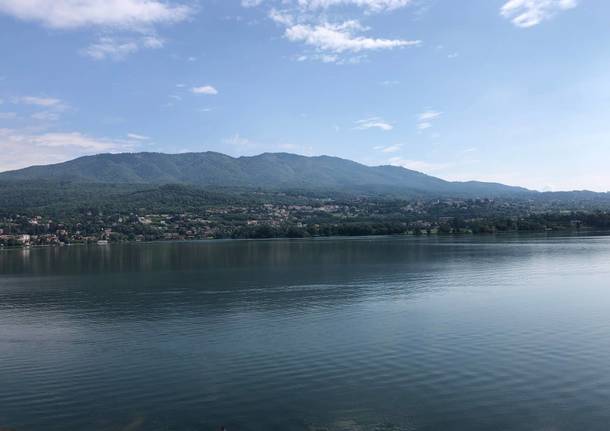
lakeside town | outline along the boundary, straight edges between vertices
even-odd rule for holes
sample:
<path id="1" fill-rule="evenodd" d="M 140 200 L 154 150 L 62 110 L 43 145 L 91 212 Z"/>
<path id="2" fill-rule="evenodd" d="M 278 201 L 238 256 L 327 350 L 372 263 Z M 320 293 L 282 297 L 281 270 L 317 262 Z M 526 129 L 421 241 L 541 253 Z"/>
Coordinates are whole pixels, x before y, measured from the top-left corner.
<path id="1" fill-rule="evenodd" d="M 324 236 L 403 235 L 474 234 L 519 231 L 548 231 L 574 229 L 604 229 L 610 227 L 610 215 L 605 211 L 581 209 L 562 209 L 549 205 L 542 207 L 531 202 L 487 199 L 462 200 L 454 199 L 425 201 L 381 200 L 356 199 L 349 201 L 337 201 L 329 199 L 314 199 L 307 203 L 265 203 L 259 204 L 210 206 L 183 212 L 151 212 L 144 208 L 138 211 L 105 211 L 90 209 L 84 209 L 63 215 L 23 214 L 6 215 L 0 219 L 0 247 L 55 246 L 74 244 L 106 244 L 111 242 L 201 240 L 232 238 L 298 238 Z"/>

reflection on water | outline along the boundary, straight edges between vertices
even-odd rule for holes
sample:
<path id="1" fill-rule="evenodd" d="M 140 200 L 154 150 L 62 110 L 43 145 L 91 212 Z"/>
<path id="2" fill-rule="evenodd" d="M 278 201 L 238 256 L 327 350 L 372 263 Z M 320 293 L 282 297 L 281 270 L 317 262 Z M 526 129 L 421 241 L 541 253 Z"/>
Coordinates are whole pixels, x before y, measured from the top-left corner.
<path id="1" fill-rule="evenodd" d="M 291 430 L 606 430 L 610 419 L 610 238 L 578 237 L 437 238 L 161 243 L 0 251 L 0 425 L 23 430 L 216 430 L 222 423 L 230 430 L 286 429 Z"/>

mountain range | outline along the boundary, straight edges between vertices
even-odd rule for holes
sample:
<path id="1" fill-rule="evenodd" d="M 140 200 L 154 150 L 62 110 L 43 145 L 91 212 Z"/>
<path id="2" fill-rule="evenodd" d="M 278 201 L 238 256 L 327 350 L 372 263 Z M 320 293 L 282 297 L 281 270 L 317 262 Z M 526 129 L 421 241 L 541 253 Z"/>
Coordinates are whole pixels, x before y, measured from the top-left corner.
<path id="1" fill-rule="evenodd" d="M 161 185 L 166 184 L 177 184 L 209 188 L 247 188 L 271 190 L 300 190 L 321 192 L 330 191 L 354 194 L 375 194 L 405 196 L 461 196 L 465 197 L 518 196 L 536 193 L 524 188 L 492 183 L 472 181 L 466 182 L 452 182 L 401 167 L 393 166 L 368 166 L 341 158 L 326 156 L 310 157 L 286 153 L 266 153 L 249 157 L 233 157 L 215 152 L 170 154 L 144 152 L 138 153 L 104 154 L 82 157 L 62 163 L 38 166 L 0 173 L 0 181 L 56 181 L 76 183 Z"/>

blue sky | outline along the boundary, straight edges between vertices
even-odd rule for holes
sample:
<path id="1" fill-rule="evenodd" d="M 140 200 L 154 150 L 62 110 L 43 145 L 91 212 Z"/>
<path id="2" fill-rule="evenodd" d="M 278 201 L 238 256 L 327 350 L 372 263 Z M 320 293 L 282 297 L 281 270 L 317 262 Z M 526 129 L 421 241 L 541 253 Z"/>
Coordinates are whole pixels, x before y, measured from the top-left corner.
<path id="1" fill-rule="evenodd" d="M 213 150 L 236 156 L 281 151 L 310 155 L 329 154 L 372 165 L 396 164 L 448 179 L 497 181 L 542 190 L 583 189 L 610 191 L 610 30 L 610 2 L 599 0 L 179 0 L 0 0 L 0 170 L 63 161 L 82 155 L 103 152 L 142 151 L 180 152 Z"/>

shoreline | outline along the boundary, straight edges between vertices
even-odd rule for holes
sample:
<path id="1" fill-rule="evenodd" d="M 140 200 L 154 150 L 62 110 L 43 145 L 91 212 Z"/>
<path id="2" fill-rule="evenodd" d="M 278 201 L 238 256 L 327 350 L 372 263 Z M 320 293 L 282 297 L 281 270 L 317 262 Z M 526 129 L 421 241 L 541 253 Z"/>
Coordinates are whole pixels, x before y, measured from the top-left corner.
<path id="1" fill-rule="evenodd" d="M 409 233 L 405 234 L 353 235 L 339 235 L 296 237 L 241 238 L 206 238 L 180 239 L 130 240 L 112 241 L 102 244 L 95 242 L 77 242 L 57 244 L 34 244 L 11 246 L 0 245 L 0 251 L 36 249 L 45 249 L 71 247 L 97 247 L 102 248 L 119 245 L 189 243 L 205 243 L 258 241 L 310 241 L 333 240 L 384 239 L 412 239 L 435 238 L 449 239 L 460 238 L 485 238 L 527 235 L 528 236 L 535 236 L 610 236 L 610 231 L 591 228 L 581 228 L 579 229 L 544 230 L 521 230 L 490 232 L 425 233 L 419 234 Z"/>

